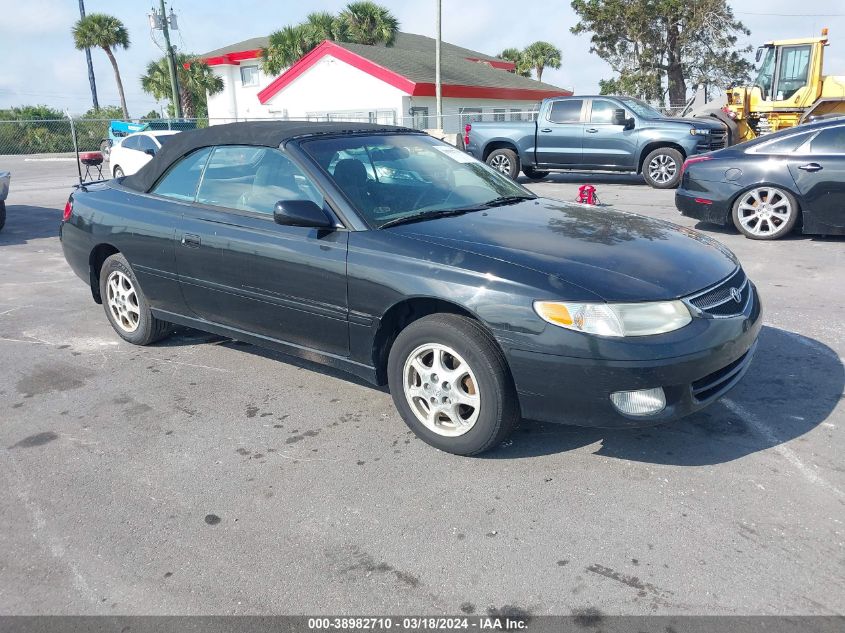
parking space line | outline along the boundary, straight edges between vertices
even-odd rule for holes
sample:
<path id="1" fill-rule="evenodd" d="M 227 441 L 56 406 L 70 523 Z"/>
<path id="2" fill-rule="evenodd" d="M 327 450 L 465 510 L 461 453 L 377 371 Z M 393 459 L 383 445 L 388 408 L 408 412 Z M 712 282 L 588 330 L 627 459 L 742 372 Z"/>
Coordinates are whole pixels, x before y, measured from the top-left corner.
<path id="1" fill-rule="evenodd" d="M 721 403 L 767 441 L 771 443 L 774 450 L 794 466 L 809 482 L 829 490 L 840 497 L 845 498 L 845 492 L 839 489 L 816 473 L 813 468 L 804 463 L 796 453 L 784 443 L 773 430 L 756 416 L 741 405 L 728 398 L 722 398 Z"/>

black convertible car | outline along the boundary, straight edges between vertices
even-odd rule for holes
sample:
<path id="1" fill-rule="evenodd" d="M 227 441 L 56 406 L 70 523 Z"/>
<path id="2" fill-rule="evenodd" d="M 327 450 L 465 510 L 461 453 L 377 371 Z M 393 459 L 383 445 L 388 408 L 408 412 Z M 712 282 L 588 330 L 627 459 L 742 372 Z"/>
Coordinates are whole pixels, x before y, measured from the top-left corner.
<path id="1" fill-rule="evenodd" d="M 724 225 L 733 223 L 739 231 L 751 239 L 768 240 L 782 238 L 799 225 L 804 234 L 845 235 L 845 118 L 837 118 L 794 127 L 726 149 L 694 157 L 685 161 L 680 187 L 676 192 L 676 206 L 682 214 L 706 222 Z"/>
<path id="2" fill-rule="evenodd" d="M 131 343 L 146 345 L 166 336 L 173 324 L 186 325 L 328 364 L 377 383 L 387 382 L 402 418 L 422 439 L 444 451 L 473 455 L 499 444 L 519 418 L 601 426 L 641 426 L 672 420 L 708 405 L 735 385 L 749 365 L 761 324 L 761 305 L 755 289 L 730 251 L 700 233 L 641 216 L 542 199 L 455 148 L 414 130 L 363 124 L 258 122 L 226 125 L 179 134 L 137 175 L 77 188 L 67 203 L 61 228 L 63 251 L 72 269 L 87 283 L 117 333 Z"/>

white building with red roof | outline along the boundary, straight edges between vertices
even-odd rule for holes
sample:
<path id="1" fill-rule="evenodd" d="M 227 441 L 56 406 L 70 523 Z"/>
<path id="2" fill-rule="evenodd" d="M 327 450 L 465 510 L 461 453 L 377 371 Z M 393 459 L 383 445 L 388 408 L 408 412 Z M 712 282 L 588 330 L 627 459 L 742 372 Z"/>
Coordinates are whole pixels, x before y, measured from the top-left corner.
<path id="1" fill-rule="evenodd" d="M 325 41 L 278 76 L 267 76 L 261 66 L 261 50 L 267 46 L 267 38 L 255 38 L 206 53 L 201 56 L 224 81 L 224 91 L 208 98 L 208 113 L 213 122 L 261 118 L 326 119 L 369 121 L 425 128 L 435 128 L 435 40 L 424 36 L 399 32 L 392 47 Z M 520 120 L 529 118 L 542 98 L 573 94 L 572 91 L 514 74 L 513 63 L 444 42 L 441 47 L 441 74 L 443 101 L 443 130 L 449 133 L 457 133 L 467 120 Z"/>

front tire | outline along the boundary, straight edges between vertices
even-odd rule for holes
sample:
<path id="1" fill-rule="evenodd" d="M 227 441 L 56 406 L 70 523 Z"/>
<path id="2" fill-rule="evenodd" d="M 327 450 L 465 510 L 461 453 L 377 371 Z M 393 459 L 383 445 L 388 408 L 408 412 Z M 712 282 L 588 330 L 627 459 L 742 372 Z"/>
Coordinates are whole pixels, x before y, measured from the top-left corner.
<path id="1" fill-rule="evenodd" d="M 506 361 L 497 344 L 478 322 L 466 317 L 450 314 L 435 314 L 417 320 L 400 332 L 391 348 L 388 361 L 388 382 L 395 405 L 409 428 L 423 441 L 443 451 L 459 455 L 475 455 L 497 446 L 508 436 L 520 417 L 517 397 Z"/>
<path id="2" fill-rule="evenodd" d="M 550 172 L 546 170 L 538 170 L 534 168 L 530 167 L 523 167 L 522 171 L 524 175 L 528 178 L 533 181 L 540 181 L 547 177 Z"/>
<path id="3" fill-rule="evenodd" d="M 791 193 L 776 187 L 757 187 L 740 195 L 734 203 L 732 211 L 732 217 L 734 224 L 739 231 L 748 238 L 756 240 L 775 240 L 787 235 L 795 226 L 799 213 L 797 201 Z"/>
<path id="4" fill-rule="evenodd" d="M 492 151 L 487 157 L 486 162 L 489 166 L 512 179 L 516 180 L 520 170 L 519 156 L 513 150 L 505 148 L 501 148 Z"/>
<path id="5" fill-rule="evenodd" d="M 170 333 L 170 324 L 153 316 L 145 296 L 128 262 L 122 254 L 116 253 L 105 260 L 101 268 L 99 278 L 101 299 L 108 319 L 114 329 L 121 338 L 136 345 L 147 345 L 162 339 Z"/>
<path id="6" fill-rule="evenodd" d="M 677 150 L 667 147 L 663 147 L 654 150 L 647 155 L 643 163 L 642 175 L 650 186 L 657 189 L 669 189 L 677 187 L 680 181 L 682 167 L 684 159 L 682 154 Z"/>

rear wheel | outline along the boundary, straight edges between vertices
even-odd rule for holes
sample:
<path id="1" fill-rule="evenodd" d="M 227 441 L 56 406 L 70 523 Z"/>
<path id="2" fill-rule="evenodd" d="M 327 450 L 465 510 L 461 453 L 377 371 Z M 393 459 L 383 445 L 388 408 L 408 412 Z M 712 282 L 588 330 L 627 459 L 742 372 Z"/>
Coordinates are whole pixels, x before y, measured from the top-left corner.
<path id="1" fill-rule="evenodd" d="M 465 317 L 451 314 L 434 314 L 415 321 L 401 332 L 391 348 L 388 363 L 388 381 L 395 405 L 408 426 L 420 439 L 441 450 L 458 455 L 474 455 L 495 447 L 505 439 L 519 419 L 519 409 L 516 394 L 505 359 L 495 342 L 478 322 Z"/>
<path id="2" fill-rule="evenodd" d="M 538 170 L 534 168 L 530 167 L 523 167 L 522 170 L 524 175 L 528 178 L 534 181 L 539 181 L 545 178 L 549 175 L 549 171 L 542 170 Z"/>
<path id="3" fill-rule="evenodd" d="M 643 177 L 651 187 L 659 189 L 668 189 L 676 187 L 679 183 L 681 175 L 681 169 L 683 162 L 683 155 L 677 150 L 667 147 L 662 147 L 654 150 L 647 155 L 643 163 Z"/>
<path id="4" fill-rule="evenodd" d="M 120 178 L 124 176 L 124 172 L 120 166 L 115 166 L 113 169 L 113 174 L 114 178 Z"/>
<path id="5" fill-rule="evenodd" d="M 758 187 L 741 194 L 734 203 L 732 214 L 733 221 L 738 230 L 750 239 L 761 240 L 773 240 L 782 237 L 790 232 L 794 227 L 799 214 L 798 205 L 793 195 L 786 191 L 775 187 Z"/>
<path id="6" fill-rule="evenodd" d="M 486 163 L 495 170 L 500 172 L 515 180 L 519 174 L 520 168 L 518 155 L 511 149 L 504 148 L 498 149 L 491 152 L 486 159 Z"/>
<path id="7" fill-rule="evenodd" d="M 105 260 L 100 271 L 100 294 L 107 317 L 113 328 L 122 339 L 137 345 L 146 345 L 162 339 L 169 334 L 170 324 L 153 316 L 148 303 L 128 262 L 122 254 L 116 253 Z"/>

